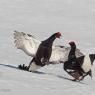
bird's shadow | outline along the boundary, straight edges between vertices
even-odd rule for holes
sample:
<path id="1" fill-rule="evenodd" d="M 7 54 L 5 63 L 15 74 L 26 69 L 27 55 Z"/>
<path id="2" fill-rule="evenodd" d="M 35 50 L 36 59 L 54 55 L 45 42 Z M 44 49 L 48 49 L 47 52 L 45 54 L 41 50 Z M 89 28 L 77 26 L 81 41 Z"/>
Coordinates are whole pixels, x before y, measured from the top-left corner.
<path id="1" fill-rule="evenodd" d="M 16 69 L 20 69 L 18 67 L 11 65 L 7 64 L 9 65 L 5 64 L 0 64 L 0 66 L 3 66 Z"/>
<path id="2" fill-rule="evenodd" d="M 67 80 L 75 82 L 76 82 L 78 81 L 73 81 L 72 79 L 64 77 L 64 76 L 53 74 L 55 73 L 47 73 L 40 71 L 35 71 L 31 73 L 40 74 L 45 74 L 54 76 L 58 78 Z M 8 64 L 0 64 L 0 66 L 3 66 L 15 69 L 20 70 L 22 70 L 17 67 L 19 66 L 8 65 L 10 64 L 6 65 Z M 79 83 L 84 84 L 86 83 L 84 83 L 79 81 Z M 25 71 L 24 69 L 23 71 Z"/>
<path id="3" fill-rule="evenodd" d="M 0 64 L 0 66 L 4 66 L 10 68 L 16 69 L 18 70 L 27 71 L 25 70 L 19 69 L 18 66 L 14 66 L 9 64 Z M 48 74 L 40 71 L 39 71 L 34 71 L 31 73 L 42 74 Z"/>

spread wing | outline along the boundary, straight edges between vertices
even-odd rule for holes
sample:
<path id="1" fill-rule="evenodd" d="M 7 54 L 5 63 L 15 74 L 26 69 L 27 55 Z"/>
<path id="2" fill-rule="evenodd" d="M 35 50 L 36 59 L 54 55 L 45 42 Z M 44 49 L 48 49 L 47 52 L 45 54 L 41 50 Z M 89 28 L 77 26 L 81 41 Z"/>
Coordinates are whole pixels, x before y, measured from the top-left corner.
<path id="1" fill-rule="evenodd" d="M 68 56 L 71 49 L 70 47 L 63 46 L 59 47 L 61 46 L 53 46 L 52 49 L 52 54 L 50 60 L 52 63 L 52 64 L 65 63 L 63 62 L 68 61 Z M 77 48 L 75 53 L 77 58 L 83 56 L 84 54 L 78 49 Z"/>
<path id="2" fill-rule="evenodd" d="M 14 40 L 15 45 L 17 48 L 22 50 L 28 55 L 34 57 L 38 48 L 38 47 L 41 42 L 33 37 L 32 35 L 23 33 L 23 32 L 14 31 L 14 36 L 15 42 Z"/>

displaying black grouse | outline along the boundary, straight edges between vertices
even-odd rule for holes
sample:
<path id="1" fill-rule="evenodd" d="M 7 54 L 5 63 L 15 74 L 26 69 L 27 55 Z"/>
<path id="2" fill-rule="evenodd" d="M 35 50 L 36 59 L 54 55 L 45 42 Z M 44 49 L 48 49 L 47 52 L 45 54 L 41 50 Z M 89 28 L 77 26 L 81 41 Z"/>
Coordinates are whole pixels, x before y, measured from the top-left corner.
<path id="1" fill-rule="evenodd" d="M 69 45 L 70 43 L 71 49 L 68 56 L 68 62 L 67 60 L 64 64 L 64 70 L 70 75 L 75 78 L 74 81 L 79 80 L 85 79 L 84 78 L 85 76 L 90 75 L 92 78 L 92 73 L 91 68 L 93 63 L 95 59 L 95 54 L 90 54 L 85 56 L 85 55 L 78 58 L 77 59 L 75 54 L 76 48 L 76 46 L 74 42 L 70 42 Z"/>
<path id="2" fill-rule="evenodd" d="M 48 64 L 49 60 L 51 56 L 52 51 L 52 47 L 53 43 L 56 38 L 60 38 L 61 34 L 62 33 L 59 32 L 55 33 L 47 39 L 41 42 L 41 44 L 39 46 L 35 56 L 30 63 L 30 66 L 29 64 L 28 69 L 34 61 L 36 65 L 41 66 L 46 66 L 44 65 Z M 19 68 L 22 69 L 27 69 L 27 67 L 25 66 L 23 66 L 19 65 Z"/>
<path id="3" fill-rule="evenodd" d="M 64 64 L 64 70 L 67 71 L 67 69 L 74 69 L 74 67 L 77 62 L 76 61 L 76 57 L 75 53 L 76 49 L 76 46 L 74 42 L 69 42 L 69 44 L 71 47 L 71 49 L 68 56 L 68 62 L 67 60 Z"/>
<path id="4" fill-rule="evenodd" d="M 81 68 L 79 63 L 77 59 L 75 54 L 76 48 L 76 46 L 74 42 L 69 42 L 69 44 L 71 47 L 71 49 L 68 56 L 68 61 L 64 62 L 64 69 L 68 74 L 73 75 L 71 74 L 77 71 L 80 71 Z"/>

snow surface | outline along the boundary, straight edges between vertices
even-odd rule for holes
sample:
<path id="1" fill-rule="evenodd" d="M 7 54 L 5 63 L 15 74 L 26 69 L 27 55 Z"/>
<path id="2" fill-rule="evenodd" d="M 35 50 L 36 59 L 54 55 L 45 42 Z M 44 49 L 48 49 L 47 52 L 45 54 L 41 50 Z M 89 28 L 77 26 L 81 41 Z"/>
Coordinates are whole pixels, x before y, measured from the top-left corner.
<path id="1" fill-rule="evenodd" d="M 95 64 L 92 69 L 93 71 L 93 79 L 91 80 L 89 76 L 84 79 L 83 81 L 79 82 L 73 82 L 65 78 L 71 78 L 68 74 L 63 71 L 63 66 L 62 64 L 56 65 L 52 65 L 46 66 L 40 69 L 36 73 L 28 72 L 20 70 L 17 69 L 18 64 L 24 64 L 28 65 L 29 62 L 32 58 L 26 55 L 21 51 L 16 49 L 14 45 L 13 32 L 15 30 L 22 31 L 26 33 L 29 33 L 41 40 L 43 40 L 48 37 L 53 33 L 57 31 L 58 31 L 62 32 L 63 36 L 60 40 L 57 39 L 54 44 L 61 45 L 68 45 L 68 41 L 74 40 L 76 43 L 78 48 L 79 48 L 86 54 L 91 53 L 95 53 L 95 0 L 0 0 L 0 45 L 1 43 L 0 50 L 0 95 L 30 95 L 95 95 Z"/>

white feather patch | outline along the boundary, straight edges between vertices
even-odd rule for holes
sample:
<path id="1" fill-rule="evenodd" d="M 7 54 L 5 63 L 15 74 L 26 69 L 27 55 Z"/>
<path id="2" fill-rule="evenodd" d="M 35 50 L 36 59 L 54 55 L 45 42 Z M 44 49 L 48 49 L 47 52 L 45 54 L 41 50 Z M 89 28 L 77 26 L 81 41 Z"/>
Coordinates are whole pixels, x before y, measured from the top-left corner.
<path id="1" fill-rule="evenodd" d="M 36 65 L 34 61 L 30 66 L 29 71 L 31 72 L 32 71 L 36 71 L 36 70 L 41 68 L 41 66 Z"/>
<path id="2" fill-rule="evenodd" d="M 88 72 L 91 68 L 92 66 L 91 61 L 89 55 L 87 55 L 86 57 L 85 55 L 84 61 L 82 67 L 82 69 L 85 71 L 83 72 Z"/>

